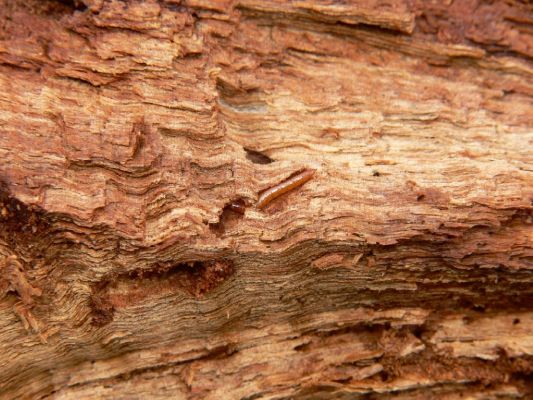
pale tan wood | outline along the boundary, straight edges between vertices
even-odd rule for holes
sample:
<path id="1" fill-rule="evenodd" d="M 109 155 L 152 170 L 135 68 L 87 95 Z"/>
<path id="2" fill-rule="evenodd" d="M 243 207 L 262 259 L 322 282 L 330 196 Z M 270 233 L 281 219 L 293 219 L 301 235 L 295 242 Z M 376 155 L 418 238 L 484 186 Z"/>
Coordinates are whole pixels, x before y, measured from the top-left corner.
<path id="1" fill-rule="evenodd" d="M 144 1 L 88 0 L 71 2 L 2 0 L 0 12 L 0 398 L 105 399 L 245 399 L 464 398 L 526 398 L 532 394 L 533 348 L 533 46 L 531 5 L 521 1 L 471 2 L 382 1 L 180 0 Z M 303 170 L 315 170 L 312 179 L 257 208 L 260 194 Z"/>

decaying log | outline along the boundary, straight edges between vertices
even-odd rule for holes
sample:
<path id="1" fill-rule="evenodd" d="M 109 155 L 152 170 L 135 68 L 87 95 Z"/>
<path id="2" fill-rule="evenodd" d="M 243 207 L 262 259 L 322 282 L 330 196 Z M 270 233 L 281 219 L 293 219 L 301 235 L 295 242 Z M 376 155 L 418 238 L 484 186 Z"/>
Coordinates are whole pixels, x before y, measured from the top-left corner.
<path id="1" fill-rule="evenodd" d="M 64 0 L 0 0 L 0 398 L 100 399 L 189 399 L 526 398 L 533 394 L 533 8 L 528 1 L 318 0 Z M 302 172 L 311 174 L 276 197 L 264 192 Z"/>

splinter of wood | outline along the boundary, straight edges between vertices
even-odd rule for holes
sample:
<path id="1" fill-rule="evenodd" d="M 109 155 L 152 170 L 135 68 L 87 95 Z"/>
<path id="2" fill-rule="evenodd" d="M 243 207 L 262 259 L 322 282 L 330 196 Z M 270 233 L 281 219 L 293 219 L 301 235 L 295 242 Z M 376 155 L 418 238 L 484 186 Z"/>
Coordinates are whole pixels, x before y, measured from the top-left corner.
<path id="1" fill-rule="evenodd" d="M 302 185 L 308 181 L 314 176 L 315 170 L 310 169 L 306 169 L 301 172 L 268 189 L 261 193 L 257 202 L 257 208 L 262 209 L 275 199 L 285 193 L 289 191 Z"/>

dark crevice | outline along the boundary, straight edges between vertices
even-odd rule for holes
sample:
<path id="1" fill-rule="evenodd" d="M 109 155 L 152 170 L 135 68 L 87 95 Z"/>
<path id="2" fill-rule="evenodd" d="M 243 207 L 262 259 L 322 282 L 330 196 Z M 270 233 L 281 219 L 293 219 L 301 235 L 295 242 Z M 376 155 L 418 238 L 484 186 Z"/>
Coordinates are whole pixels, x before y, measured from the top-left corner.
<path id="1" fill-rule="evenodd" d="M 85 85 L 87 85 L 94 88 L 98 88 L 102 85 L 95 84 L 89 80 L 78 77 L 68 76 L 65 75 L 61 75 L 56 78 L 66 80 Z"/>
<path id="2" fill-rule="evenodd" d="M 0 181 L 0 224 L 2 228 L 0 231 L 0 237 L 8 244 L 14 248 L 18 245 L 25 245 L 29 243 L 35 244 L 37 240 L 48 232 L 50 228 L 50 223 L 46 214 L 41 208 L 23 203 L 10 194 L 6 185 Z"/>
<path id="3" fill-rule="evenodd" d="M 486 46 L 481 46 L 481 47 L 493 56 L 502 57 L 510 57 L 526 59 L 527 61 L 531 61 L 533 60 L 533 56 L 516 51 L 508 49 L 505 49 L 500 46 L 492 46 L 484 47 Z"/>
<path id="4" fill-rule="evenodd" d="M 56 2 L 61 4 L 73 11 L 84 11 L 88 8 L 87 7 L 82 0 L 55 0 Z"/>
<path id="5" fill-rule="evenodd" d="M 341 384 L 347 384 L 351 382 L 352 380 L 352 378 L 351 377 L 348 377 L 344 378 L 332 379 L 333 382 Z"/>
<path id="6" fill-rule="evenodd" d="M 170 11 L 178 13 L 186 13 L 184 14 L 190 13 L 190 9 L 186 5 L 173 3 L 168 3 L 164 2 L 162 5 L 168 9 Z"/>
<path id="7" fill-rule="evenodd" d="M 386 371 L 381 371 L 379 374 L 379 378 L 380 378 L 382 382 L 387 382 L 389 379 L 389 373 Z"/>
<path id="8" fill-rule="evenodd" d="M 229 357 L 238 352 L 238 350 L 235 346 L 227 344 L 216 347 L 216 348 L 210 350 L 209 354 L 201 358 L 203 360 L 226 359 L 225 358 Z"/>
<path id="9" fill-rule="evenodd" d="M 258 151 L 252 149 L 246 148 L 244 148 L 247 154 L 246 153 L 246 158 L 252 162 L 256 164 L 269 164 L 273 162 L 274 160 L 270 158 L 270 157 Z"/>
<path id="10" fill-rule="evenodd" d="M 246 211 L 246 205 L 245 201 L 241 198 L 237 198 L 227 203 L 223 208 L 219 216 L 218 222 L 209 224 L 209 228 L 218 236 L 222 235 L 226 230 L 228 226 L 234 223 L 244 215 Z"/>
<path id="11" fill-rule="evenodd" d="M 294 350 L 299 352 L 303 352 L 307 351 L 310 347 L 311 342 L 306 342 L 308 343 L 305 343 L 298 345 L 294 347 Z"/>
<path id="12" fill-rule="evenodd" d="M 241 398 L 241 400 L 256 400 L 262 398 L 264 395 L 261 393 L 254 393 L 254 394 L 247 396 Z"/>
<path id="13" fill-rule="evenodd" d="M 40 15 L 44 15 L 59 16 L 67 14 L 72 14 L 75 12 L 82 12 L 88 9 L 82 0 L 29 0 L 23 5 L 27 10 L 34 14 Z"/>
<path id="14" fill-rule="evenodd" d="M 426 330 L 425 326 L 421 325 L 415 325 L 411 327 L 411 332 L 417 339 L 422 340 L 423 340 L 423 335 L 426 331 Z"/>

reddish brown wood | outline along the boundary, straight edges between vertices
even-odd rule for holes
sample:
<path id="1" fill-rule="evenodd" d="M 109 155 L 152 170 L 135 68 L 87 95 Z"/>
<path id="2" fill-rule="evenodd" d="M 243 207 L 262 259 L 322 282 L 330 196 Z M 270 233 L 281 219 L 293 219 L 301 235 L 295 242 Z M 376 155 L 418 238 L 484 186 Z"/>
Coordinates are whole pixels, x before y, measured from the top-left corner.
<path id="1" fill-rule="evenodd" d="M 0 12 L 0 398 L 108 399 L 246 399 L 527 398 L 532 395 L 533 347 L 533 46 L 531 5 L 522 1 L 439 1 L 128 0 L 2 0 Z M 261 207 L 261 193 L 305 169 L 314 171 L 313 178 Z"/>

